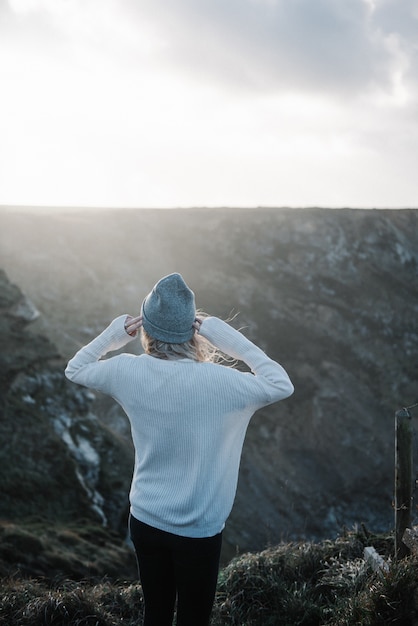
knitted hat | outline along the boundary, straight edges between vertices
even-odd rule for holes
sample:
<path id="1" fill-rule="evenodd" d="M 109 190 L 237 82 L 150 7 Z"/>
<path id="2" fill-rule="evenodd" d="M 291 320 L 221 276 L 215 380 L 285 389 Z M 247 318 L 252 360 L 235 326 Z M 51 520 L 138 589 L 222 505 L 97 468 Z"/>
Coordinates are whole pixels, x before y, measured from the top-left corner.
<path id="1" fill-rule="evenodd" d="M 169 343 L 183 343 L 191 339 L 194 334 L 193 324 L 196 316 L 195 301 L 194 293 L 189 288 L 180 274 L 174 273 L 160 279 L 145 299 L 142 305 L 141 312 L 143 319 L 142 324 L 145 331 L 154 338 Z"/>

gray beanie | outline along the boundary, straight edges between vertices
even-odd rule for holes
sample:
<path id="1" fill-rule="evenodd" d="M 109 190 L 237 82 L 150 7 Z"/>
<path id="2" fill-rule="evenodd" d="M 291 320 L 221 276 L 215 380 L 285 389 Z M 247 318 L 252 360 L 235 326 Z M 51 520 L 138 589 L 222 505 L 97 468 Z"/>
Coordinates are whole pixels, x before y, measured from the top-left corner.
<path id="1" fill-rule="evenodd" d="M 145 331 L 155 339 L 169 343 L 183 343 L 191 339 L 195 332 L 193 326 L 196 317 L 195 300 L 194 294 L 187 285 L 181 275 L 176 272 L 160 279 L 145 299 L 142 305 L 141 312 L 143 319 L 142 324 Z"/>

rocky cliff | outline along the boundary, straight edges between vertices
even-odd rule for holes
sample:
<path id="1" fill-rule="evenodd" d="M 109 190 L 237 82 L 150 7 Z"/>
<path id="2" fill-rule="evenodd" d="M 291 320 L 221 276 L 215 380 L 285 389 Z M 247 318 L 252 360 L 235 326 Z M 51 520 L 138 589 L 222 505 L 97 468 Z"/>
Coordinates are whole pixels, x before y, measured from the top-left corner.
<path id="1" fill-rule="evenodd" d="M 297 389 L 292 398 L 259 412 L 252 420 L 245 445 L 236 503 L 225 533 L 225 555 L 232 555 L 235 550 L 259 549 L 269 542 L 298 537 L 322 538 L 336 535 L 344 527 L 363 522 L 376 531 L 390 529 L 393 517 L 394 412 L 417 401 L 418 305 L 418 210 L 376 211 L 307 209 L 199 210 L 39 213 L 0 211 L 0 264 L 42 313 L 31 325 L 32 331 L 49 338 L 22 340 L 20 324 L 15 321 L 12 350 L 30 370 L 43 349 L 53 359 L 55 350 L 49 341 L 58 346 L 62 363 L 120 312 L 137 313 L 142 299 L 158 278 L 172 271 L 181 271 L 196 293 L 198 306 L 224 318 L 239 312 L 233 323 L 286 367 Z M 38 420 L 48 420 L 49 434 L 78 468 L 77 495 L 62 509 L 103 515 L 112 528 L 120 528 L 121 503 L 129 488 L 129 432 L 121 410 L 104 397 L 91 398 L 85 391 L 68 389 L 60 374 L 23 374 L 6 363 L 9 372 L 4 380 L 11 395 L 20 384 L 20 407 L 31 412 L 40 395 L 44 398 L 37 408 Z M 63 462 L 48 444 L 37 451 L 37 458 L 54 473 Z M 104 479 L 98 465 L 110 451 L 120 481 L 113 475 Z M 18 440 L 24 429 L 9 411 L 7 438 Z M 33 502 L 46 509 L 55 496 L 43 494 L 40 480 Z M 54 404 L 57 397 L 71 403 L 71 417 Z M 72 489 L 63 484 L 57 499 L 64 501 Z M 101 444 L 106 432 L 114 446 Z M 31 455 L 22 447 L 15 455 Z M 82 484 L 88 474 L 93 482 Z"/>
<path id="2" fill-rule="evenodd" d="M 28 326 L 40 313 L 16 285 L 11 284 L 4 272 L 0 270 L 0 338 L 2 349 L 0 357 L 0 435 L 2 443 L 0 455 L 0 575 L 19 572 L 30 575 L 54 576 L 67 575 L 78 578 L 88 576 L 135 576 L 136 569 L 132 552 L 125 543 L 122 528 L 126 537 L 127 495 L 121 473 L 128 476 L 131 468 L 128 450 L 100 422 L 91 409 L 93 397 L 85 390 L 71 386 L 63 377 L 62 362 L 55 347 L 48 339 L 28 330 Z"/>

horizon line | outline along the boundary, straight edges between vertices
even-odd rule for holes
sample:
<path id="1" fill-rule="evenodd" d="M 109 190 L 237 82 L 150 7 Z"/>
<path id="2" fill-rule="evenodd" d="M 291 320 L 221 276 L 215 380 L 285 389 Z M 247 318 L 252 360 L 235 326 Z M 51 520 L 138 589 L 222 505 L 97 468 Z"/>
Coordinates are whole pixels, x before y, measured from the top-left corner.
<path id="1" fill-rule="evenodd" d="M 259 205 L 249 206 L 225 205 L 170 206 L 153 207 L 141 206 L 122 206 L 73 205 L 31 204 L 0 204 L 0 211 L 17 209 L 36 210 L 58 210 L 81 211 L 85 210 L 92 211 L 116 211 L 120 210 L 129 211 L 133 210 L 144 211 L 151 211 L 202 210 L 297 210 L 311 210 L 315 209 L 334 210 L 417 210 L 418 206 L 350 206 L 346 205 L 336 206 L 304 205 Z"/>

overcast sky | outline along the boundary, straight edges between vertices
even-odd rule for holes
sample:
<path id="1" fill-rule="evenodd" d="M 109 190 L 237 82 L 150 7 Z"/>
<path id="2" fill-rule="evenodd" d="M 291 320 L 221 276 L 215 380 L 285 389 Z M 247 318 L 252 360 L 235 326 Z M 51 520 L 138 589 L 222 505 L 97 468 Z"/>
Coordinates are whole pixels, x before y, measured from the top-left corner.
<path id="1" fill-rule="evenodd" d="M 393 207 L 418 206 L 418 0 L 0 0 L 0 204 L 162 207 L 193 206 L 268 206 Z"/>

